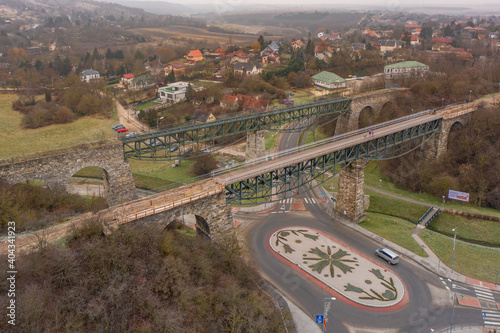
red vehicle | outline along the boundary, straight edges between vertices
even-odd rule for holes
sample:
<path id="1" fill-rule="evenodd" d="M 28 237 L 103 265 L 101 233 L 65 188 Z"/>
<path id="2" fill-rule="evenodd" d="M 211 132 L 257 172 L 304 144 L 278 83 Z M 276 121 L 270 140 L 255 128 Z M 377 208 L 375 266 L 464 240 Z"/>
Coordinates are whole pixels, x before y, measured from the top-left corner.
<path id="1" fill-rule="evenodd" d="M 119 128 L 117 132 L 120 133 L 126 132 L 129 130 L 125 128 L 120 128 L 120 130 Z"/>
<path id="2" fill-rule="evenodd" d="M 283 102 L 283 104 L 290 105 L 294 105 L 294 101 L 290 99 L 284 99 Z"/>

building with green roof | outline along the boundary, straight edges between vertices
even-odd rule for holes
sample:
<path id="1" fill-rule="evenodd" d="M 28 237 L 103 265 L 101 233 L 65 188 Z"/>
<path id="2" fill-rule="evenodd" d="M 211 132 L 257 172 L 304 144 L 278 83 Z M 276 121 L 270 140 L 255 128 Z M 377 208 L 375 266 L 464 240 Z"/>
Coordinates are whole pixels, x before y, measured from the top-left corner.
<path id="1" fill-rule="evenodd" d="M 311 77 L 312 80 L 315 85 L 323 87 L 327 89 L 331 89 L 344 88 L 346 87 L 346 82 L 344 79 L 337 75 L 333 73 L 325 71 L 323 71 Z"/>
<path id="2" fill-rule="evenodd" d="M 423 77 L 428 74 L 429 70 L 429 66 L 419 62 L 415 61 L 403 61 L 405 62 L 393 63 L 395 64 L 386 65 L 384 68 L 385 77 L 388 79 L 404 77 Z"/>

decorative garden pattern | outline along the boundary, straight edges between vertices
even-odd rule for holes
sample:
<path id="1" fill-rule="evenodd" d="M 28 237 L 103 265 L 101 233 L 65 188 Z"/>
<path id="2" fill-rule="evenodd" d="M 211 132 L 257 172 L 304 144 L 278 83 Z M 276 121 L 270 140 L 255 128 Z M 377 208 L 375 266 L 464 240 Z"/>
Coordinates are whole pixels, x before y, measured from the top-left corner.
<path id="1" fill-rule="evenodd" d="M 281 229 L 273 233 L 269 240 L 272 249 L 287 260 L 296 265 L 301 269 L 351 300 L 363 305 L 375 307 L 386 307 L 395 305 L 403 299 L 404 293 L 404 287 L 401 281 L 391 272 L 338 243 L 313 229 L 302 227 L 290 227 Z"/>

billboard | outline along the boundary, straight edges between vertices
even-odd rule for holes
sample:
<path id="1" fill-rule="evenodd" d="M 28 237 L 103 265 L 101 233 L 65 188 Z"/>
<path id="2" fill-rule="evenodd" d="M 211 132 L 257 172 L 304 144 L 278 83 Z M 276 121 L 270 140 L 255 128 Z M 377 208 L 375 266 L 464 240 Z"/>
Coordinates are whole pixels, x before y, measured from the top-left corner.
<path id="1" fill-rule="evenodd" d="M 469 193 L 450 190 L 449 189 L 448 198 L 451 199 L 455 199 L 457 200 L 469 202 Z"/>

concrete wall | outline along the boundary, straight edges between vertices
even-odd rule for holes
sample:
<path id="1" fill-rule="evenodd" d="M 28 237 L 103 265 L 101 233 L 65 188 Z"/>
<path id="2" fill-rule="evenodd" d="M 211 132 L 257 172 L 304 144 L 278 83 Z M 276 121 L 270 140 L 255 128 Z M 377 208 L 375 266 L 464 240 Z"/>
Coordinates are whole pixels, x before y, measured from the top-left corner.
<path id="1" fill-rule="evenodd" d="M 20 162 L 0 165 L 0 178 L 9 183 L 14 184 L 30 180 L 39 180 L 44 182 L 49 188 L 62 187 L 66 188 L 70 179 L 76 172 L 85 167 L 92 166 L 96 166 L 103 169 L 105 196 L 110 206 L 117 204 L 136 198 L 136 192 L 128 161 L 124 160 L 123 155 L 122 143 L 115 143 L 82 150 L 78 150 L 40 158 L 27 160 Z"/>

